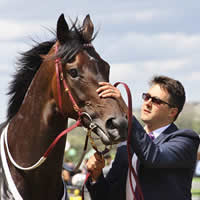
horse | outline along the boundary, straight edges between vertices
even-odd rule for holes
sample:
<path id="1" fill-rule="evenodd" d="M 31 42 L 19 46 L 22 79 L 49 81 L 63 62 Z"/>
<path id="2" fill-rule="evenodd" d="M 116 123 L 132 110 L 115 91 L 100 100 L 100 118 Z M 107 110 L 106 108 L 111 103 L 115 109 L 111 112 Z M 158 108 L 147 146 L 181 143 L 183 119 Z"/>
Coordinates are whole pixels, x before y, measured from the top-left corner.
<path id="1" fill-rule="evenodd" d="M 100 98 L 96 91 L 99 86 L 97 82 L 109 82 L 109 64 L 99 56 L 92 43 L 97 34 L 93 34 L 94 30 L 94 26 L 88 14 L 84 19 L 82 25 L 77 25 L 77 21 L 73 22 L 70 28 L 62 13 L 57 21 L 57 25 L 55 35 L 55 39 L 49 41 L 38 43 L 29 50 L 22 54 L 18 62 L 18 67 L 11 82 L 8 94 L 10 97 L 8 106 L 6 123 L 2 124 L 1 151 L 5 151 L 5 159 L 1 158 L 0 173 L 4 175 L 0 179 L 5 183 L 5 169 L 1 166 L 3 162 L 7 162 L 10 178 L 20 199 L 33 200 L 41 200 L 45 199 L 52 200 L 61 200 L 65 194 L 63 182 L 61 175 L 66 137 L 62 137 L 52 151 L 43 164 L 31 170 L 22 170 L 27 167 L 33 165 L 41 156 L 49 146 L 62 131 L 66 129 L 69 117 L 76 120 L 81 119 L 80 125 L 90 129 L 91 121 L 93 125 L 92 130 L 101 140 L 105 145 L 114 144 L 125 140 L 127 136 L 127 119 L 120 102 L 113 98 Z M 6 188 L 5 185 L 1 187 L 1 195 L 0 199 L 16 199 L 13 193 L 8 190 L 2 194 L 2 190 Z M 13 163 L 15 161 L 22 168 L 18 168 Z M 2 135 L 6 129 L 6 137 Z"/>

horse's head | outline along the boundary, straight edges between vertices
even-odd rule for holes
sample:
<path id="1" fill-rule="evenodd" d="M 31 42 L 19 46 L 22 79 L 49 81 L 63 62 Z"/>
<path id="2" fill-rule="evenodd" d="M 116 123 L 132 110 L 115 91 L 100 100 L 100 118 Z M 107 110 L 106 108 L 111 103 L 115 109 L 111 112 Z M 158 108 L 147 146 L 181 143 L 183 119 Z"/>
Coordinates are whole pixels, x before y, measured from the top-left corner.
<path id="1" fill-rule="evenodd" d="M 112 98 L 100 98 L 96 91 L 98 87 L 98 82 L 109 82 L 109 73 L 110 67 L 108 63 L 102 59 L 91 44 L 93 32 L 93 24 L 88 14 L 85 18 L 81 27 L 78 27 L 74 24 L 70 30 L 63 14 L 59 17 L 57 24 L 57 45 L 58 49 L 55 56 L 60 59 L 61 66 L 63 73 L 63 77 L 76 103 L 82 112 L 87 113 L 82 116 L 82 121 L 84 126 L 88 127 L 91 119 L 96 126 L 93 131 L 99 136 L 104 144 L 110 144 L 119 142 L 125 140 L 127 135 L 127 120 L 125 114 L 117 101 Z M 77 113 L 71 104 L 73 104 L 70 99 L 68 94 L 64 91 L 64 87 L 61 86 L 62 107 L 64 115 L 71 118 L 77 119 L 78 117 Z M 54 91 L 55 98 L 58 104 L 58 92 Z M 56 86 L 53 90 L 57 90 Z"/>

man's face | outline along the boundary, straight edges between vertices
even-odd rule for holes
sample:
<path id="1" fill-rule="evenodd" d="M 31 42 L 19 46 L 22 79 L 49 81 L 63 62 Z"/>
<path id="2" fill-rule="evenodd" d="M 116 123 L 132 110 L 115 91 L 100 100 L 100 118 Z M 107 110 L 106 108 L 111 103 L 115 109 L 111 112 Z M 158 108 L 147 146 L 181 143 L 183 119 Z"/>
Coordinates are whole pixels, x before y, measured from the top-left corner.
<path id="1" fill-rule="evenodd" d="M 153 130 L 157 129 L 170 123 L 173 121 L 173 117 L 171 111 L 172 108 L 168 105 L 166 103 L 169 103 L 169 93 L 165 90 L 161 88 L 160 87 L 158 84 L 154 84 L 149 90 L 148 93 L 150 96 L 151 97 L 155 97 L 165 102 L 167 102 L 165 103 L 158 104 L 154 102 L 153 103 L 151 98 L 147 99 L 145 99 L 141 109 L 141 118 L 144 123 Z"/>

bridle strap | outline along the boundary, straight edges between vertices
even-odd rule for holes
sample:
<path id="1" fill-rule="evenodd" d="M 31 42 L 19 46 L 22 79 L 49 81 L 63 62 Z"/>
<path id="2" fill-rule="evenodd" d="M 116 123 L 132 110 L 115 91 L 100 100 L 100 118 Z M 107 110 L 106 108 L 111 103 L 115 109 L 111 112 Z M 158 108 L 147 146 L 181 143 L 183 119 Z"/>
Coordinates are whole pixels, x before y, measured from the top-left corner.
<path id="1" fill-rule="evenodd" d="M 71 92 L 67 84 L 65 79 L 64 78 L 63 70 L 62 65 L 59 57 L 58 59 L 57 57 L 56 62 L 56 78 L 57 82 L 58 98 L 58 103 L 60 111 L 63 113 L 62 103 L 61 86 L 60 81 L 62 81 L 64 89 L 64 91 L 68 93 L 69 96 L 72 103 L 74 109 L 78 114 L 79 118 L 81 114 L 81 109 L 80 109 L 71 93 Z M 55 49 L 55 54 L 57 54 L 58 50 L 58 45 L 56 42 Z"/>
<path id="2" fill-rule="evenodd" d="M 60 76 L 59 66 L 60 64 L 60 60 L 58 57 L 55 61 L 56 69 L 56 78 L 57 84 L 58 102 L 59 109 L 62 113 L 63 108 L 62 110 L 62 104 L 61 91 Z M 58 46 L 56 44 L 55 48 L 55 52 L 59 51 L 58 50 Z"/>

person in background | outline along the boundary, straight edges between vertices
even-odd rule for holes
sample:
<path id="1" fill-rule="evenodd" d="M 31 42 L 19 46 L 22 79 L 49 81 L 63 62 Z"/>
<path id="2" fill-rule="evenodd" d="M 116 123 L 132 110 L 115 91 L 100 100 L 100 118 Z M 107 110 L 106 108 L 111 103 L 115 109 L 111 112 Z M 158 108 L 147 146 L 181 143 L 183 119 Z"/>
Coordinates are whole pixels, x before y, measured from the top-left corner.
<path id="1" fill-rule="evenodd" d="M 136 171 L 144 198 L 144 200 L 191 200 L 191 185 L 196 163 L 197 151 L 200 141 L 199 137 L 193 130 L 179 129 L 174 123 L 182 110 L 185 102 L 185 90 L 180 82 L 171 78 L 164 76 L 156 76 L 151 80 L 149 91 L 142 94 L 143 102 L 141 109 L 141 119 L 145 124 L 144 128 L 138 121 L 134 115 L 133 117 L 131 135 L 132 165 Z M 123 144 L 118 147 L 116 155 L 111 168 L 106 178 L 103 175 L 102 170 L 105 165 L 104 158 L 96 153 L 87 161 L 87 169 L 91 172 L 91 176 L 88 180 L 86 185 L 90 193 L 92 200 L 108 200 L 112 199 L 119 200 L 133 200 L 133 194 L 131 190 L 131 183 L 129 179 L 130 170 L 128 164 L 127 146 Z M 125 113 L 127 113 L 128 109 L 121 95 L 120 91 L 109 83 L 105 82 L 101 82 L 97 92 L 101 98 L 116 98 L 120 103 Z M 132 182 L 135 193 L 138 195 L 138 186 L 132 175 Z"/>
<path id="2" fill-rule="evenodd" d="M 63 164 L 62 173 L 62 177 L 66 184 L 68 185 L 72 185 L 71 179 L 72 181 L 72 176 L 74 175 L 73 168 L 74 168 L 73 164 L 69 162 L 70 163 L 64 162 Z"/>
<path id="3" fill-rule="evenodd" d="M 76 173 L 72 178 L 72 185 L 80 187 L 83 185 L 86 177 L 87 171 L 86 166 L 86 162 L 88 161 L 87 157 L 82 163 L 79 169 Z"/>

